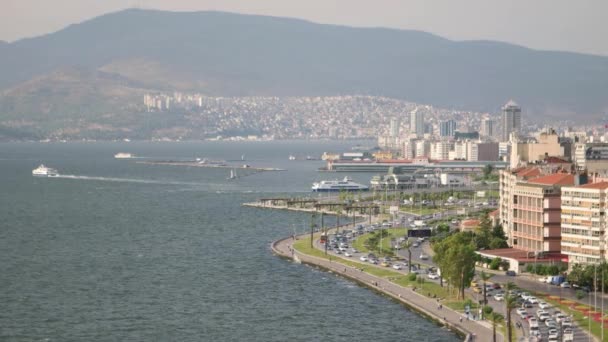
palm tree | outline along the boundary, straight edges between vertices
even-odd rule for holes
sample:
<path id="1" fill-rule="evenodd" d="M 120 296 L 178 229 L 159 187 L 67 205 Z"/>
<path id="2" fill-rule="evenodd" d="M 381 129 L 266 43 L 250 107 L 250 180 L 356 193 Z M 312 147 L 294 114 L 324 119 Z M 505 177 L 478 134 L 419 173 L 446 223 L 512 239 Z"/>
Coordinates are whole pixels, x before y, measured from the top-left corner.
<path id="1" fill-rule="evenodd" d="M 487 299 L 486 286 L 486 282 L 492 275 L 483 271 L 480 273 L 480 277 L 483 281 L 483 287 L 484 285 L 483 292 L 483 303 L 486 304 L 487 304 Z"/>
<path id="2" fill-rule="evenodd" d="M 412 269 L 411 254 L 412 256 L 411 250 L 412 242 L 408 240 L 406 240 L 403 244 L 403 246 L 407 249 L 408 253 L 408 273 L 411 273 Z"/>
<path id="3" fill-rule="evenodd" d="M 516 304 L 516 297 L 511 294 L 512 290 L 516 289 L 516 285 L 512 282 L 508 282 L 505 286 L 505 299 L 506 315 L 507 321 L 506 319 L 507 329 L 507 339 L 509 342 L 512 341 L 512 336 L 511 315 L 511 311 L 515 308 Z"/>
<path id="4" fill-rule="evenodd" d="M 496 312 L 492 312 L 489 316 L 489 319 L 492 323 L 493 338 L 493 342 L 495 342 L 497 341 L 496 334 L 496 328 L 497 324 L 501 322 L 504 318 L 502 315 Z"/>

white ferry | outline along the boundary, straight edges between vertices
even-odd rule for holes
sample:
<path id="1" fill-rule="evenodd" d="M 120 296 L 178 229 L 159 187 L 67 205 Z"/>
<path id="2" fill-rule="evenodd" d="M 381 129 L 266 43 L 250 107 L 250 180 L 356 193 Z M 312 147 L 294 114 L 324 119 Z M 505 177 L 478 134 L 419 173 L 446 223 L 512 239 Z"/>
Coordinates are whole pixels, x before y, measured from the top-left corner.
<path id="1" fill-rule="evenodd" d="M 326 180 L 319 182 L 313 183 L 312 190 L 314 192 L 328 192 L 351 191 L 365 191 L 369 189 L 368 186 L 353 182 L 350 178 L 346 177 L 342 180 Z"/>
<path id="2" fill-rule="evenodd" d="M 58 172 L 56 169 L 50 168 L 47 167 L 42 164 L 40 166 L 33 170 L 32 171 L 32 175 L 34 176 L 47 177 L 54 177 L 58 176 Z"/>
<path id="3" fill-rule="evenodd" d="M 121 152 L 114 155 L 114 158 L 119 159 L 127 159 L 135 157 L 130 153 L 125 153 Z"/>

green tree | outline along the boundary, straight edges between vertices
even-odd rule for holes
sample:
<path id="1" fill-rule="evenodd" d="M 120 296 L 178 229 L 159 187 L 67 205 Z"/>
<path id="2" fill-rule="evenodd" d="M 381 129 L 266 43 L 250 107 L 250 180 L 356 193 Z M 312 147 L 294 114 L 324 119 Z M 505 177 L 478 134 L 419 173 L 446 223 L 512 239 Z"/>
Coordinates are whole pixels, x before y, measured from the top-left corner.
<path id="1" fill-rule="evenodd" d="M 507 341 L 512 341 L 511 311 L 516 307 L 517 303 L 516 298 L 513 294 L 513 290 L 517 288 L 513 282 L 509 282 L 504 286 L 505 292 L 505 299 L 506 315 L 507 321 L 506 319 L 507 329 Z"/>
<path id="2" fill-rule="evenodd" d="M 499 267 L 502 261 L 503 260 L 499 257 L 495 257 L 490 263 L 489 267 L 493 270 L 498 270 Z"/>
<path id="3" fill-rule="evenodd" d="M 489 179 L 491 174 L 492 174 L 493 170 L 494 170 L 493 166 L 494 165 L 488 164 L 484 167 L 483 172 L 483 177 L 485 180 Z"/>
<path id="4" fill-rule="evenodd" d="M 458 233 L 450 236 L 444 240 L 434 244 L 433 247 L 435 254 L 433 258 L 434 262 L 440 267 L 443 278 L 448 279 L 451 285 L 458 290 L 458 298 L 464 298 L 464 289 L 469 286 L 474 276 L 475 252 L 475 247 L 469 234 L 463 233 Z"/>
<path id="5" fill-rule="evenodd" d="M 450 225 L 446 223 L 440 223 L 436 228 L 437 233 L 448 233 L 450 229 Z"/>

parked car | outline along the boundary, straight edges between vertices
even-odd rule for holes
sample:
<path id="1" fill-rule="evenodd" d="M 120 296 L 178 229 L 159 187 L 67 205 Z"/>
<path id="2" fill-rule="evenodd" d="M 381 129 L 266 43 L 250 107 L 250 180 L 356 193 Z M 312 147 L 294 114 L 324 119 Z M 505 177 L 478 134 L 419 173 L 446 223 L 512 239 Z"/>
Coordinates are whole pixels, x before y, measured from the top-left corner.
<path id="1" fill-rule="evenodd" d="M 498 301 L 503 301 L 504 299 L 504 295 L 500 294 L 496 294 L 494 297 L 495 300 Z"/>
<path id="2" fill-rule="evenodd" d="M 569 282 L 564 282 L 560 284 L 560 287 L 565 288 L 569 288 L 571 287 Z"/>
<path id="3" fill-rule="evenodd" d="M 396 270 L 400 270 L 402 269 L 402 265 L 400 264 L 395 264 L 391 267 L 394 267 L 392 268 Z"/>
<path id="4" fill-rule="evenodd" d="M 348 253 L 349 252 L 344 252 L 344 256 L 347 257 L 352 257 L 352 254 Z"/>
<path id="5" fill-rule="evenodd" d="M 430 279 L 436 280 L 440 278 L 438 274 L 434 273 L 429 273 L 428 276 L 429 280 Z"/>
<path id="6" fill-rule="evenodd" d="M 429 257 L 425 254 L 421 254 L 420 257 L 421 260 L 428 260 Z"/>
<path id="7" fill-rule="evenodd" d="M 359 261 L 366 262 L 368 261 L 368 258 L 365 256 L 361 256 L 359 259 L 361 260 Z"/>
<path id="8" fill-rule="evenodd" d="M 509 270 L 505 272 L 505 275 L 510 276 L 516 276 L 516 272 L 511 270 Z"/>

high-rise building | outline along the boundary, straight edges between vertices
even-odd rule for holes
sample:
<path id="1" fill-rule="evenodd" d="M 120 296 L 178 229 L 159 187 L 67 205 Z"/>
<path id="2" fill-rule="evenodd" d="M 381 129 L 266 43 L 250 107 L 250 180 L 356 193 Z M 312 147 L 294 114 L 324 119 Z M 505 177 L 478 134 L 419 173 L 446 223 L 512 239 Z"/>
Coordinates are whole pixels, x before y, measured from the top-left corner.
<path id="1" fill-rule="evenodd" d="M 420 110 L 418 108 L 413 110 L 410 114 L 410 131 L 411 133 L 416 135 L 416 136 L 420 137 L 424 136 L 425 131 L 424 116 L 424 112 Z"/>
<path id="2" fill-rule="evenodd" d="M 444 121 L 440 122 L 439 131 L 440 129 L 440 136 L 443 137 L 447 137 L 454 136 L 454 135 L 456 128 L 456 122 L 453 120 L 446 120 L 448 121 Z"/>
<path id="3" fill-rule="evenodd" d="M 481 123 L 480 132 L 481 136 L 490 138 L 493 137 L 494 133 L 493 121 L 489 118 L 488 119 L 487 117 L 482 119 Z"/>
<path id="4" fill-rule="evenodd" d="M 501 141 L 508 141 L 511 133 L 519 134 L 521 130 L 521 109 L 514 101 L 510 100 L 502 109 L 502 117 L 501 121 L 502 127 L 501 137 Z"/>
<path id="5" fill-rule="evenodd" d="M 391 118 L 390 123 L 390 131 L 389 133 L 392 138 L 395 138 L 399 136 L 399 129 L 400 123 L 398 118 Z"/>
<path id="6" fill-rule="evenodd" d="M 599 182 L 573 187 L 562 187 L 561 202 L 561 253 L 568 255 L 569 267 L 575 264 L 599 264 L 606 256 L 606 233 L 607 223 L 606 208 L 608 201 L 608 182 Z"/>

